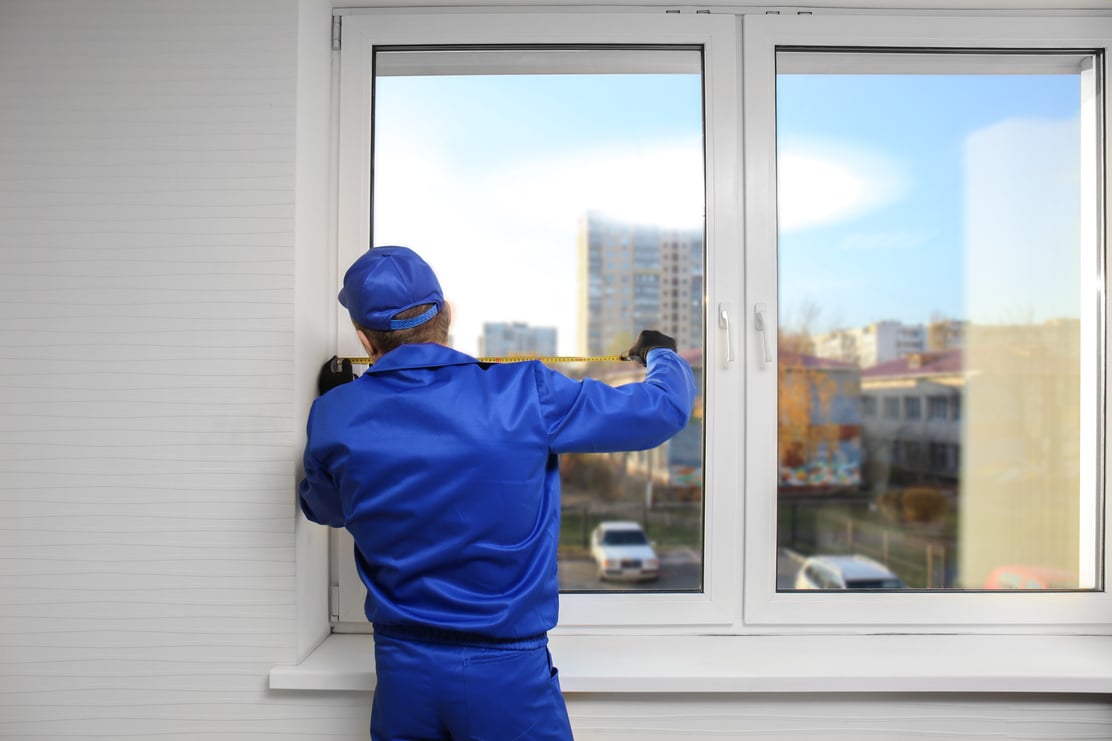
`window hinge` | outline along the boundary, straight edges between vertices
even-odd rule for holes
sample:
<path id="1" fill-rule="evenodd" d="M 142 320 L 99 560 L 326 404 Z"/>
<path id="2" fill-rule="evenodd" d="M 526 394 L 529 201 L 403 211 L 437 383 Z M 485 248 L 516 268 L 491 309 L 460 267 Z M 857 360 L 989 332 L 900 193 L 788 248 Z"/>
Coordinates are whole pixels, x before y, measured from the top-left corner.
<path id="1" fill-rule="evenodd" d="M 339 621 L 339 586 L 330 586 L 329 597 L 329 611 L 331 620 L 335 621 Z"/>
<path id="2" fill-rule="evenodd" d="M 337 51 L 341 49 L 341 36 L 342 16 L 338 15 L 332 15 L 331 46 L 332 50 Z"/>

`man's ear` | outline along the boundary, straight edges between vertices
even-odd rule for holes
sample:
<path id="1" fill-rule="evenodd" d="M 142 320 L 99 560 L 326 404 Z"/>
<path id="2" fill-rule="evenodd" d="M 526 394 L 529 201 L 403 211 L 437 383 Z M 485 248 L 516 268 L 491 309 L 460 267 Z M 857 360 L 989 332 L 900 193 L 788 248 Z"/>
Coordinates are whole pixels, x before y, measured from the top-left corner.
<path id="1" fill-rule="evenodd" d="M 377 359 L 378 353 L 372 341 L 363 329 L 357 327 L 356 332 L 357 336 L 369 357 Z"/>

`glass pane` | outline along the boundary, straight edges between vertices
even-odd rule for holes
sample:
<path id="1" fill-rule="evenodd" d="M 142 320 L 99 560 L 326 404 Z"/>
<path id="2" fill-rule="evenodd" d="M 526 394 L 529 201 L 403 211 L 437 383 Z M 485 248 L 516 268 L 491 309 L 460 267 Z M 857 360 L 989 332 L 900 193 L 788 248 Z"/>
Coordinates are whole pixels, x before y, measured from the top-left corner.
<path id="1" fill-rule="evenodd" d="M 941 55 L 948 73 L 932 74 L 928 54 L 904 61 L 893 55 L 859 54 L 847 73 L 809 74 L 789 52 L 781 52 L 777 88 L 779 335 L 779 394 L 778 588 L 783 589 L 1091 589 L 1097 586 L 1097 377 L 1099 252 L 1082 218 L 1094 212 L 1096 177 L 1084 177 L 1097 159 L 1086 60 L 1047 57 L 1047 72 L 1008 73 L 1009 56 L 969 56 L 970 73 L 956 72 L 954 55 Z"/>
<path id="2" fill-rule="evenodd" d="M 559 356 L 549 364 L 567 374 L 619 384 L 644 377 L 640 366 L 611 359 L 570 361 L 566 359 L 616 356 L 630 347 L 640 329 L 656 328 L 675 338 L 701 384 L 703 347 L 703 151 L 701 62 L 699 51 L 507 51 L 436 51 L 425 60 L 413 52 L 378 51 L 374 95 L 372 244 L 405 244 L 419 251 L 437 271 L 453 314 L 452 343 L 455 348 L 482 358 Z M 702 583 L 702 398 L 686 430 L 656 450 L 616 454 L 570 454 L 561 457 L 563 498 L 559 577 L 563 591 L 700 590 Z M 644 532 L 649 544 L 609 543 L 637 537 L 614 524 Z"/>

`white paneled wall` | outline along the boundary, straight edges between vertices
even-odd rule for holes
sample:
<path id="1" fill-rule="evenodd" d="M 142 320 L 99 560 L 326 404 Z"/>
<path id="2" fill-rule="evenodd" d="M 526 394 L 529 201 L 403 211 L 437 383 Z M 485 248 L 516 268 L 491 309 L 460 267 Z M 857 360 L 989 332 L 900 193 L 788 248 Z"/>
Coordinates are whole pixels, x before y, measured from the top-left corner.
<path id="1" fill-rule="evenodd" d="M 0 1 L 0 736 L 7 738 L 245 737 L 302 738 L 332 699 L 295 709 L 264 691 L 267 669 L 292 658 L 295 611 L 292 486 L 296 429 L 293 410 L 294 218 L 297 4 L 294 0 L 112 1 Z"/>
<path id="2" fill-rule="evenodd" d="M 320 87 L 298 90 L 298 33 L 327 35 L 327 4 L 318 0 L 0 0 L 0 739 L 78 739 L 365 739 L 371 699 L 365 694 L 267 691 L 268 669 L 297 660 L 298 630 L 293 485 L 308 390 L 295 383 L 295 331 L 306 333 L 304 296 L 295 295 L 295 180 L 321 163 L 298 149 L 298 122 L 322 118 Z M 1104 697 L 681 696 L 576 695 L 569 702 L 579 739 L 657 739 L 1112 738 L 1112 711 Z"/>

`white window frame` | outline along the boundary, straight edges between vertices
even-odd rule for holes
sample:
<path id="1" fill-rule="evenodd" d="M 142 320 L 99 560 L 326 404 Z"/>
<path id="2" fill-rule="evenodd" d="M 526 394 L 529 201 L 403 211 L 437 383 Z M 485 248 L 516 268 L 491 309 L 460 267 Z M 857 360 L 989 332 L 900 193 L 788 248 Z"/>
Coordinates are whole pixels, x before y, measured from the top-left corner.
<path id="1" fill-rule="evenodd" d="M 1105 590 L 1063 593 L 906 592 L 837 594 L 777 593 L 775 580 L 776 484 L 776 435 L 768 426 L 775 418 L 776 372 L 774 363 L 751 363 L 746 374 L 746 414 L 757 432 L 748 436 L 745 479 L 746 505 L 744 587 L 744 623 L 747 629 L 762 627 L 786 631 L 865 633 L 1017 633 L 1110 634 L 1112 602 Z M 775 81 L 777 48 L 793 47 L 866 49 L 871 48 L 1002 50 L 1029 49 L 1093 50 L 1107 57 L 1112 48 L 1112 21 L 1106 18 L 962 18 L 841 15 L 789 16 L 745 16 L 743 34 L 744 134 L 747 298 L 770 308 L 765 321 L 776 327 Z M 1107 456 L 1103 429 L 1092 450 L 1083 452 L 1095 472 L 1084 477 L 1093 500 L 1082 502 L 1082 537 L 1101 554 L 1103 573 L 1109 573 L 1109 554 L 1103 547 L 1103 533 L 1108 531 L 1108 510 L 1099 499 L 1107 497 L 1106 483 L 1097 481 L 1098 462 Z M 1088 204 L 1082 226 L 1082 240 L 1099 241 L 1102 258 L 1108 257 L 1104 222 L 1109 211 L 1108 182 L 1096 179 L 1103 172 L 1093 164 L 1082 176 L 1088 181 L 1082 196 L 1098 194 L 1099 201 Z M 1086 316 L 1089 345 L 1082 353 L 1083 372 L 1093 373 L 1104 353 L 1104 336 L 1095 350 L 1096 324 L 1107 327 L 1107 314 Z M 1108 145 L 1097 131 L 1084 130 L 1082 162 L 1109 161 Z M 1083 101 L 1082 121 L 1086 121 L 1086 106 L 1103 105 L 1103 121 L 1111 121 L 1108 95 L 1101 101 Z M 1094 248 L 1092 275 L 1102 280 L 1105 259 L 1098 259 Z M 1090 387 L 1100 403 L 1091 406 L 1103 408 L 1104 390 Z M 1095 429 L 1095 417 L 1083 421 Z"/>
<path id="2" fill-rule="evenodd" d="M 560 13 L 465 13 L 425 14 L 355 11 L 343 16 L 339 72 L 338 144 L 338 271 L 342 271 L 370 244 L 372 63 L 376 47 L 506 44 L 537 45 L 670 45 L 702 47 L 704 59 L 706 176 L 706 289 L 705 400 L 716 412 L 705 417 L 704 508 L 705 528 L 703 590 L 697 593 L 629 592 L 561 595 L 559 632 L 642 629 L 670 632 L 734 633 L 740 628 L 740 544 L 736 536 L 741 531 L 740 462 L 736 444 L 726 444 L 741 433 L 742 354 L 730 307 L 742 307 L 742 251 L 727 247 L 741 244 L 739 173 L 740 131 L 738 125 L 738 21 L 733 15 L 642 13 Z M 354 630 L 362 614 L 362 596 L 350 557 L 350 540 L 345 534 L 337 536 L 338 594 L 334 607 L 342 630 Z M 338 354 L 361 356 L 346 316 L 337 309 Z"/>
<path id="3" fill-rule="evenodd" d="M 696 44 L 705 49 L 708 224 L 707 231 L 706 463 L 704 590 L 698 593 L 563 594 L 560 631 L 650 629 L 657 632 L 743 633 L 772 624 L 787 630 L 826 630 L 832 624 L 849 631 L 951 630 L 960 625 L 973 630 L 1024 630 L 1033 625 L 1059 626 L 1066 631 L 1108 630 L 1109 599 L 1104 592 L 1010 595 L 970 593 L 807 594 L 776 591 L 776 526 L 775 419 L 775 357 L 767 363 L 762 353 L 764 337 L 747 327 L 745 343 L 736 341 L 741 307 L 763 305 L 775 327 L 775 83 L 776 47 L 1025 49 L 1029 48 L 1106 49 L 1110 35 L 1080 34 L 1077 24 L 1030 19 L 1000 21 L 846 16 L 745 16 L 742 66 L 746 117 L 739 119 L 735 19 L 725 14 L 593 14 L 588 25 L 577 14 L 410 14 L 371 13 L 346 16 L 340 64 L 338 218 L 339 272 L 370 242 L 370 97 L 374 53 L 377 46 L 516 44 Z M 361 621 L 362 593 L 343 587 L 357 582 L 342 538 L 337 559 L 341 569 L 340 623 Z M 746 249 L 741 251 L 738 184 L 739 132 L 744 130 Z M 340 354 L 359 354 L 342 311 L 337 310 Z M 745 456 L 731 455 L 729 441 L 737 441 Z M 743 386 L 748 403 L 744 408 L 738 390 Z M 744 274 L 746 297 L 737 291 Z M 745 435 L 747 428 L 766 433 Z M 1092 224 L 1094 240 L 1101 225 Z"/>
<path id="4" fill-rule="evenodd" d="M 707 267 L 708 356 L 707 400 L 720 413 L 708 416 L 709 491 L 717 492 L 708 504 L 707 594 L 691 610 L 673 595 L 631 596 L 620 608 L 596 610 L 564 595 L 560 628 L 553 632 L 552 645 L 566 693 L 1024 692 L 1111 692 L 1112 611 L 1106 594 L 999 595 L 921 594 L 893 602 L 883 595 L 775 593 L 775 575 L 775 369 L 765 333 L 757 331 L 756 321 L 775 329 L 775 166 L 773 93 L 776 44 L 892 45 L 1094 49 L 1108 53 L 1112 40 L 1112 15 L 1055 14 L 1031 18 L 907 13 L 882 17 L 836 9 L 830 15 L 766 16 L 760 10 L 738 11 L 744 42 L 740 48 L 709 37 L 714 78 L 709 78 L 713 151 Z M 367 691 L 376 685 L 368 635 L 328 635 L 325 529 L 297 517 L 298 594 L 296 663 L 276 666 L 270 672 L 271 689 Z M 548 24 L 590 41 L 647 43 L 642 14 L 663 14 L 663 8 L 636 8 L 617 14 L 583 7 L 553 16 L 528 7 L 475 10 L 498 40 L 511 31 L 515 42 L 528 42 Z M 417 38 L 427 28 L 452 42 L 470 11 L 426 9 L 407 14 L 370 11 Z M 316 240 L 299 240 L 299 253 L 314 276 L 321 259 Z M 332 300 L 336 289 L 305 278 L 300 285 L 309 299 Z M 322 200 L 321 176 L 302 181 L 299 168 L 299 199 Z M 1101 194 L 1094 234 L 1110 212 L 1107 183 L 1095 180 L 1090 180 Z M 744 120 L 738 98 L 718 95 L 729 86 L 735 93 L 738 74 L 744 84 Z M 681 33 L 692 11 L 685 8 L 676 32 L 686 44 L 707 35 Z M 366 234 L 343 234 L 336 243 L 364 244 Z M 723 439 L 731 440 L 729 469 L 719 459 Z M 1090 534 L 1108 531 L 1107 507 Z M 334 252 L 326 256 L 338 285 L 339 269 Z M 721 118 L 731 122 L 736 131 L 719 133 Z M 968 611 L 968 620 L 955 619 L 954 606 Z M 618 624 L 632 610 L 649 613 Z M 337 153 L 333 131 L 334 166 L 344 164 Z M 720 331 L 719 303 L 727 311 Z M 735 137 L 744 128 L 744 150 Z M 341 86 L 334 63 L 333 86 Z M 308 128 L 304 140 L 319 141 Z M 326 200 L 338 204 L 334 190 Z"/>

